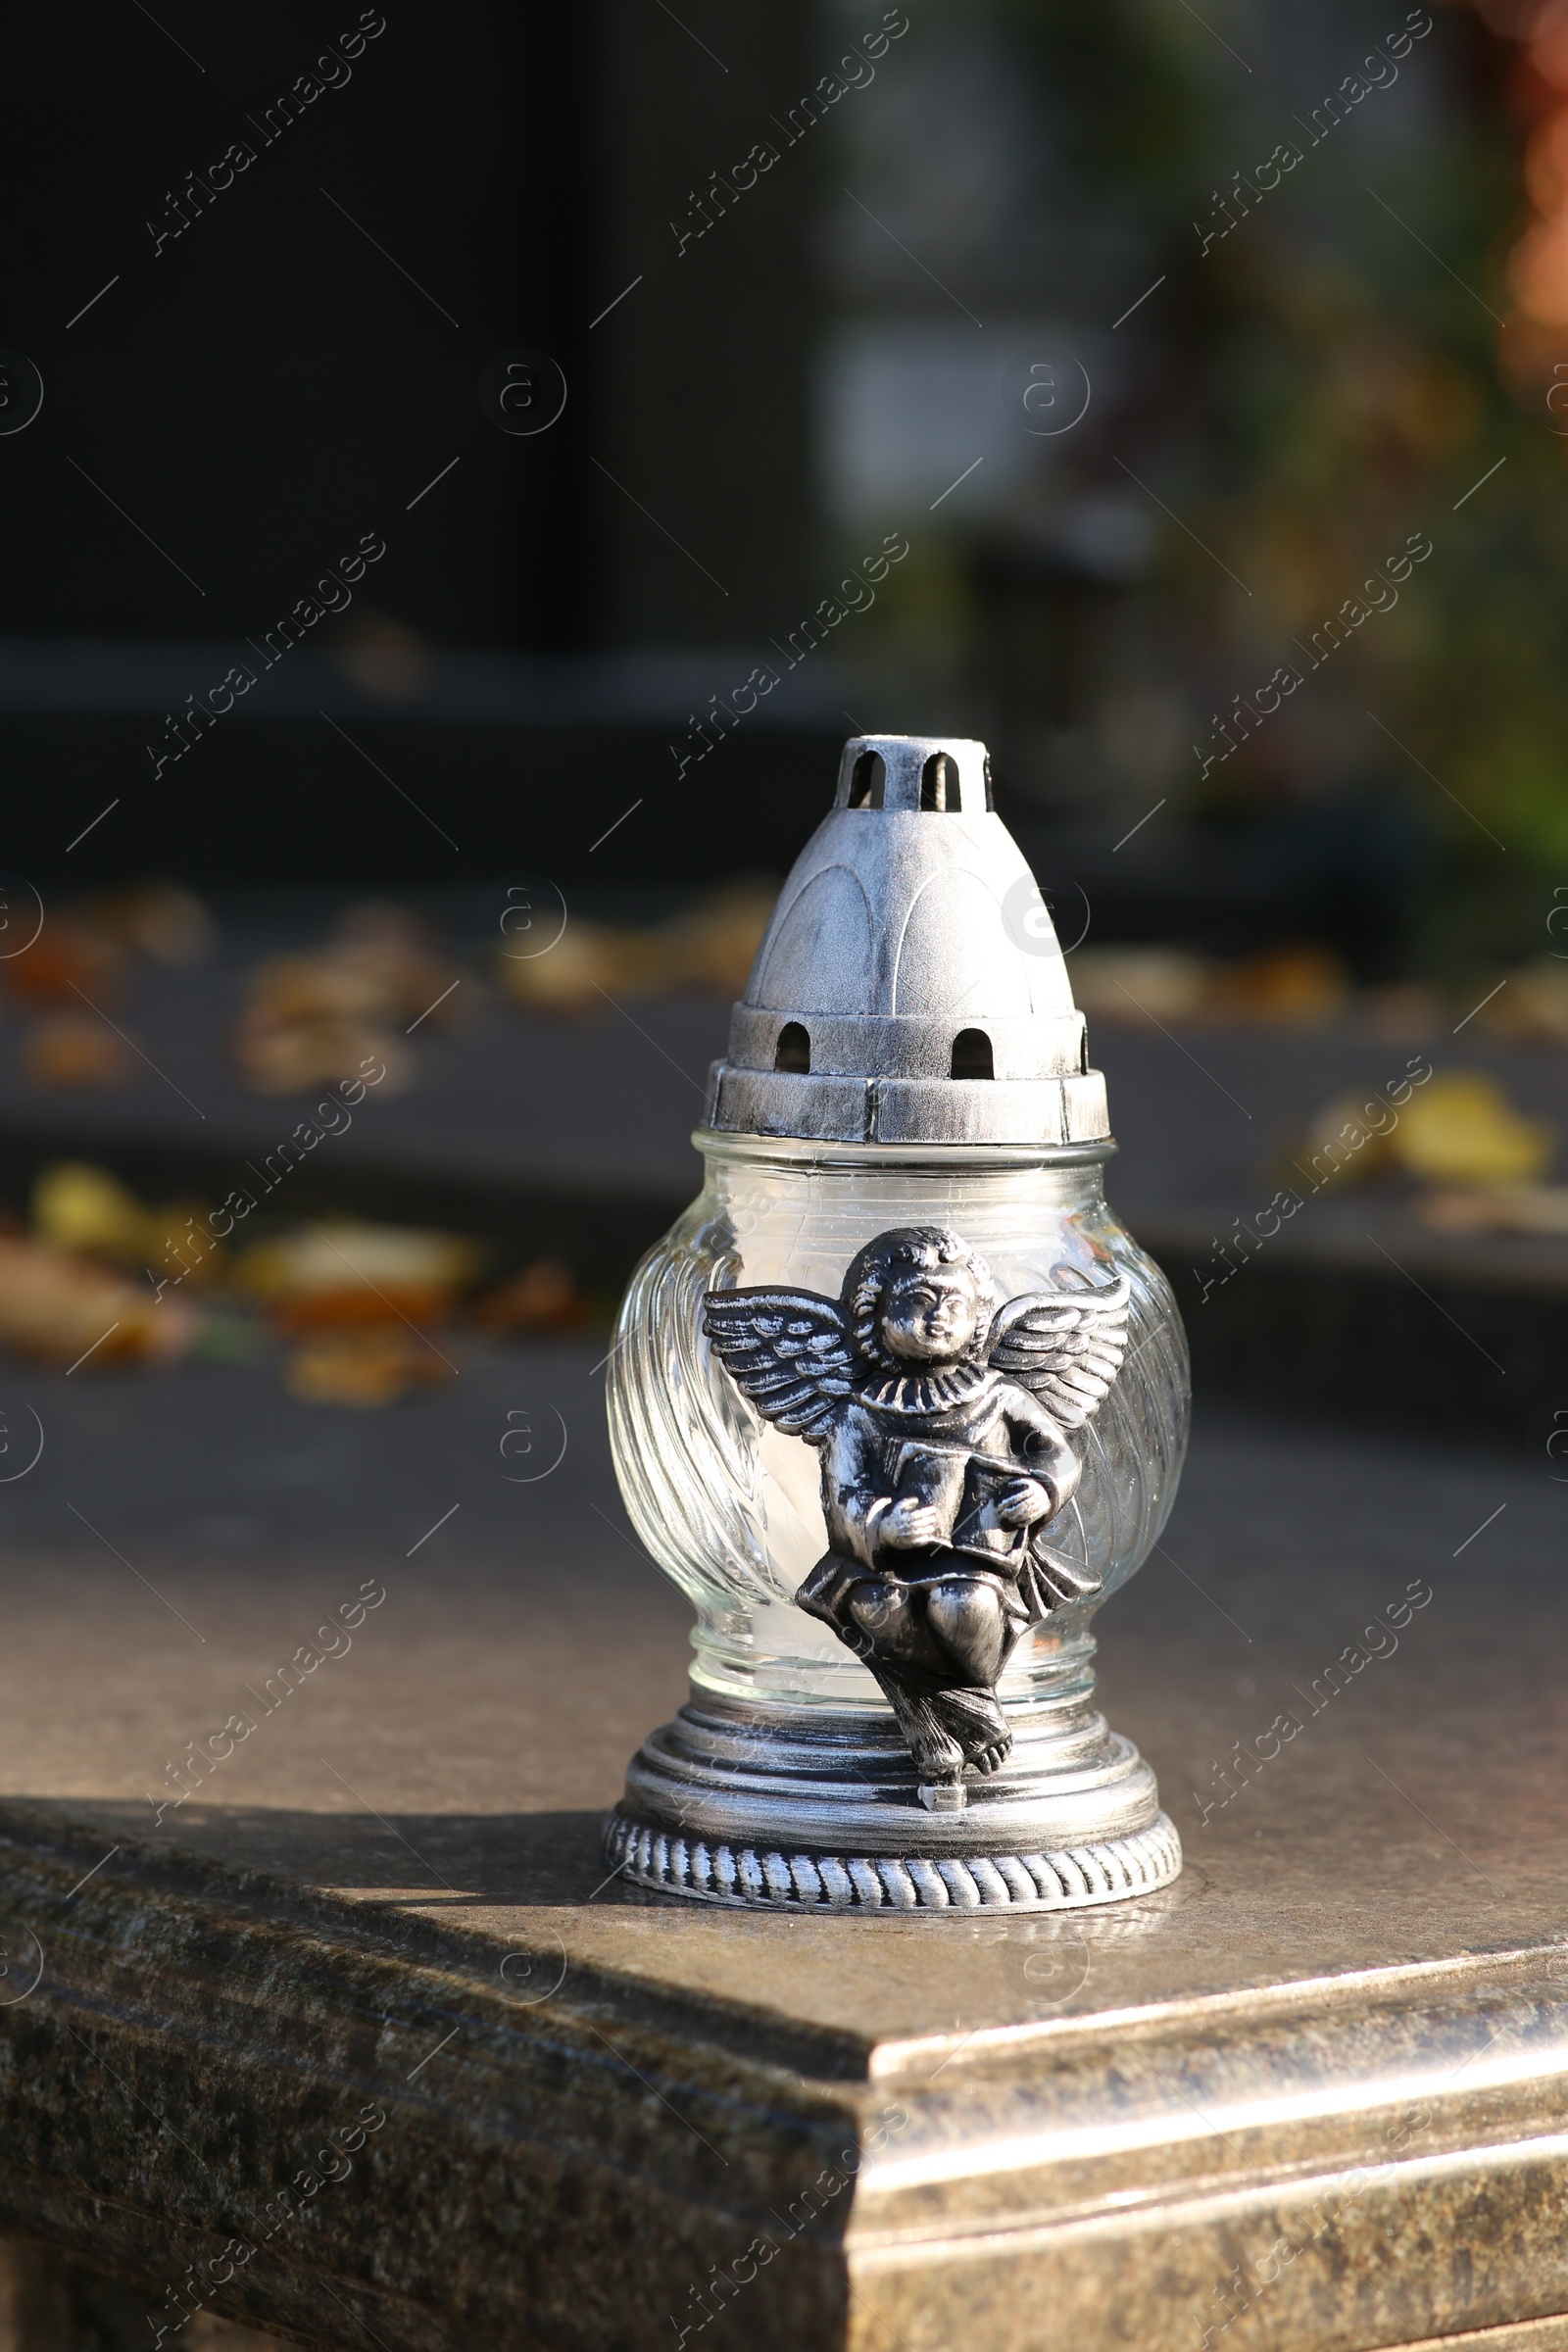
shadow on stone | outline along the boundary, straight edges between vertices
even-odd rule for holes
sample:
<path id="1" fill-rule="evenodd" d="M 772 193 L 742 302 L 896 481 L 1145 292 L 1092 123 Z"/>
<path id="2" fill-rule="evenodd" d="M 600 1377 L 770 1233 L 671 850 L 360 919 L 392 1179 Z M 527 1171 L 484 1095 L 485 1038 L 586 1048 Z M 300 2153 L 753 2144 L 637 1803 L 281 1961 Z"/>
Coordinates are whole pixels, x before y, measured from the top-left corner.
<path id="1" fill-rule="evenodd" d="M 259 1872 L 287 1881 L 300 1891 L 349 1892 L 379 1908 L 505 1906 L 569 1907 L 620 1898 L 620 1881 L 602 1857 L 603 1811 L 584 1809 L 492 1814 L 318 1812 L 285 1807 L 191 1806 L 153 1827 L 149 1808 L 130 1801 L 77 1797 L 58 1809 L 67 1820 L 86 1814 L 137 1849 L 135 1865 L 214 1866 L 226 1874 Z M 119 1857 L 105 1875 L 122 1876 L 126 1862 Z"/>

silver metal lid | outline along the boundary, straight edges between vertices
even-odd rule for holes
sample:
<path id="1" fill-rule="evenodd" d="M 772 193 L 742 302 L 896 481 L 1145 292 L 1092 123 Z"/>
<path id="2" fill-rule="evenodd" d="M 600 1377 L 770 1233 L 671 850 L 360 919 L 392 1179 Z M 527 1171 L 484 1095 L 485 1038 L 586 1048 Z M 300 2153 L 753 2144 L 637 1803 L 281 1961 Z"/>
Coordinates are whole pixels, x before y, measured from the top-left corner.
<path id="1" fill-rule="evenodd" d="M 731 1022 L 728 1056 L 711 1067 L 707 1126 L 719 1131 L 849 1143 L 1076 1147 L 1109 1138 L 1103 1077 L 1088 1068 L 1085 1021 L 1075 1006 L 1059 945 L 1030 868 L 994 808 L 986 746 L 969 739 L 863 735 L 845 744 L 834 804 L 789 874 Z"/>

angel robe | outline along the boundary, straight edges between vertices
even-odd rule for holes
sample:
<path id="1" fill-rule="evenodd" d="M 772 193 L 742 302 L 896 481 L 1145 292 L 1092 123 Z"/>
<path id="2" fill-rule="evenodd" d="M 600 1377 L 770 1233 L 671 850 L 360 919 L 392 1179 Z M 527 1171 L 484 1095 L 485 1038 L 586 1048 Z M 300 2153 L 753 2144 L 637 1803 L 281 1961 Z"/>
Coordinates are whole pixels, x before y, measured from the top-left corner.
<path id="1" fill-rule="evenodd" d="M 1007 1614 L 1023 1625 L 1047 1616 L 1054 1606 L 1099 1585 L 1091 1571 L 1060 1560 L 1040 1544 L 1040 1531 L 1062 1509 L 1078 1483 L 1080 1464 L 1058 1425 L 1029 1391 L 996 1373 L 969 1365 L 943 1373 L 893 1375 L 858 1389 L 837 1413 L 822 1449 L 822 1500 L 830 1549 L 800 1588 L 796 1600 L 812 1614 L 836 1624 L 836 1605 L 851 1586 L 871 1577 L 921 1587 L 961 1577 L 991 1584 Z M 955 1551 L 948 1543 L 911 1548 L 882 1542 L 879 1526 L 908 1484 L 909 1452 L 924 1448 L 959 1449 L 997 1463 L 1013 1476 L 1036 1480 L 1047 1491 L 1049 1506 L 1032 1528 L 1020 1531 L 1016 1557 L 985 1564 L 970 1551 Z"/>

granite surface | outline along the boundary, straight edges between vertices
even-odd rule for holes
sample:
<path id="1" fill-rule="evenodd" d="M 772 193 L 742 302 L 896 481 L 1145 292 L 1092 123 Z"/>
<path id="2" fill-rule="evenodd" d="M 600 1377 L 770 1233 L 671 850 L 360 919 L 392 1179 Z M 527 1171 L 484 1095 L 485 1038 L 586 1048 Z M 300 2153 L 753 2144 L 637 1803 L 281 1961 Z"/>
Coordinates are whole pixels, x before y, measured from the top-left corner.
<path id="1" fill-rule="evenodd" d="M 631 1749 L 683 1696 L 685 1608 L 634 1547 L 612 1494 L 593 1349 L 458 1349 L 459 1380 L 419 1405 L 368 1419 L 290 1403 L 264 1365 L 98 1382 L 11 1375 L 0 1401 L 13 1462 L 39 1461 L 0 1489 L 3 2144 L 0 2223 L 165 2293 L 207 2264 L 206 2308 L 321 2345 L 630 2345 L 696 2334 L 720 2343 L 1033 2347 L 1041 2310 L 1080 2344 L 1373 2347 L 1568 2313 L 1568 2257 L 1556 2219 L 1568 2174 L 1568 1962 L 1561 1557 L 1568 1494 L 1544 1459 L 1205 1415 L 1164 1546 L 1101 1620 L 1103 1703 L 1153 1763 L 1189 1857 L 1178 1885 L 1142 1902 L 1065 1916 L 773 1917 L 642 1899 L 604 1876 L 598 1827 Z M 499 1446 L 512 1410 L 566 1434 L 560 1466 L 525 1486 Z M 180 1804 L 169 1767 L 236 1715 L 256 1726 Z M 384 2116 L 334 2180 L 326 2157 L 368 2113 Z M 275 1670 L 304 1644 L 322 1658 L 285 1697 Z"/>

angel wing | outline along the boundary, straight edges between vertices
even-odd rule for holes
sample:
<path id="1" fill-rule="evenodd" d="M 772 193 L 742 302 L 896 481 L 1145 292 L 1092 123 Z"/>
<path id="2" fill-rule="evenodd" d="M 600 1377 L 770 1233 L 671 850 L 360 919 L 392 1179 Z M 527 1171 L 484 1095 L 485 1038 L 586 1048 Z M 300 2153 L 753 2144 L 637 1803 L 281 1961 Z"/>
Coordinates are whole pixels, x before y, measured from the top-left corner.
<path id="1" fill-rule="evenodd" d="M 837 1302 L 815 1294 L 759 1288 L 707 1294 L 703 1325 L 728 1371 L 749 1400 L 787 1434 L 819 1444 L 828 1437 L 839 1403 L 851 1394 L 853 1359 L 851 1337 Z"/>
<path id="2" fill-rule="evenodd" d="M 1130 1294 L 1125 1274 L 1104 1288 L 1093 1288 L 1076 1269 L 1060 1266 L 1053 1269 L 1058 1288 L 1015 1297 L 1001 1307 L 992 1324 L 987 1350 L 991 1366 L 1033 1393 L 1064 1430 L 1080 1428 L 1097 1412 L 1115 1379 L 1125 1353 Z"/>

